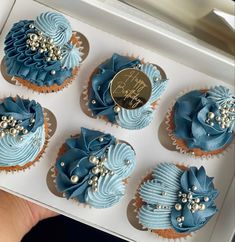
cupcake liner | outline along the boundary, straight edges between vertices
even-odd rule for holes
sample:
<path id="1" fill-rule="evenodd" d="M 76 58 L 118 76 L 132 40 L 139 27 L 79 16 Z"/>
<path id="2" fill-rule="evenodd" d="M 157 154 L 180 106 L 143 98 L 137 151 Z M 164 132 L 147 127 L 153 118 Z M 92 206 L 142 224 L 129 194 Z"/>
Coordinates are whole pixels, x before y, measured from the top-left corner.
<path id="1" fill-rule="evenodd" d="M 178 241 L 182 241 L 182 239 L 187 239 L 185 238 L 192 237 L 193 232 L 188 234 L 184 234 L 178 233 L 173 229 L 150 229 L 145 227 L 139 223 L 138 215 L 138 211 L 143 202 L 139 195 L 139 189 L 141 185 L 152 177 L 152 169 L 146 172 L 146 174 L 141 177 L 140 181 L 133 199 L 130 202 L 127 209 L 134 208 L 132 211 L 132 215 L 127 216 L 129 221 L 133 227 L 134 227 L 139 230 L 144 231 L 148 231 L 152 233 L 155 236 L 162 239 Z M 181 169 L 188 169 L 186 168 L 188 167 L 183 164 L 175 164 Z M 136 221 L 131 217 L 135 216 Z M 127 213 L 131 213 L 130 211 L 127 211 Z"/>
<path id="2" fill-rule="evenodd" d="M 210 89 L 211 87 L 206 86 L 206 87 L 199 88 L 195 87 L 188 88 L 180 92 L 176 97 L 168 109 L 164 122 L 168 135 L 170 138 L 171 143 L 175 148 L 175 150 L 183 154 L 185 154 L 191 156 L 195 158 L 204 159 L 209 159 L 217 157 L 218 158 L 222 158 L 225 154 L 226 153 L 231 150 L 235 143 L 235 142 L 234 138 L 233 141 L 229 144 L 223 148 L 213 151 L 211 151 L 207 152 L 200 149 L 199 148 L 189 149 L 184 141 L 179 139 L 174 136 L 174 123 L 172 117 L 173 119 L 173 108 L 175 104 L 178 99 L 179 98 L 185 94 L 193 90 L 197 90 L 206 91 Z M 167 148 L 167 144 L 165 147 Z"/>
<path id="3" fill-rule="evenodd" d="M 80 105 L 82 110 L 88 117 L 96 119 L 105 121 L 107 125 L 108 124 L 115 127 L 120 127 L 119 125 L 115 123 L 111 123 L 105 116 L 95 116 L 92 112 L 88 105 L 89 103 L 89 92 L 91 89 L 92 77 L 97 73 L 99 65 L 105 62 L 104 60 L 104 62 L 97 64 L 97 66 L 91 74 L 87 83 L 83 88 L 82 95 L 81 93 L 80 100 Z M 164 71 L 161 67 L 153 63 L 150 64 L 153 64 L 159 70 L 161 75 L 162 79 L 167 79 L 166 73 Z M 159 104 L 161 97 L 159 97 L 158 100 L 154 101 L 151 105 L 152 109 L 155 110 Z M 133 55 L 130 55 L 126 54 L 125 56 L 131 58 L 129 59 L 133 59 L 140 58 Z M 145 64 L 144 58 L 140 59 L 141 62 L 141 64 Z"/>
<path id="4" fill-rule="evenodd" d="M 47 174 L 47 186 L 51 193 L 58 197 L 64 198 L 66 197 L 64 193 L 58 191 L 57 185 L 56 184 L 56 180 L 57 172 L 55 166 L 55 161 L 51 166 Z M 73 198 L 74 199 L 68 199 L 75 203 L 76 203 L 76 205 L 90 208 L 94 208 L 92 206 L 86 203 L 80 203 L 77 199 Z M 63 143 L 59 149 L 56 160 L 63 155 L 66 151 L 65 143 Z M 127 142 L 122 140 L 117 140 L 117 143 L 125 143 L 131 146 L 135 153 L 135 151 L 131 145 Z M 128 178 L 124 179 L 123 182 L 126 186 L 128 183 Z M 76 135 L 72 135 L 69 137 L 77 137 L 81 134 L 77 134 Z M 96 131 L 105 132 L 100 130 L 95 129 L 91 129 Z"/>
<path id="5" fill-rule="evenodd" d="M 44 108 L 43 112 L 44 114 L 44 118 L 45 136 L 45 141 L 43 146 L 41 150 L 38 154 L 36 158 L 32 161 L 27 162 L 24 166 L 18 166 L 20 165 L 15 166 L 5 167 L 0 167 L 0 172 L 12 173 L 20 171 L 25 171 L 36 165 L 37 161 L 38 163 L 45 153 L 48 146 L 49 141 L 55 132 L 56 128 L 56 125 L 52 126 L 52 123 L 56 123 L 56 118 L 50 110 L 46 109 L 46 113 Z M 47 110 L 51 113 L 51 117 L 54 117 L 50 119 L 50 116 L 48 115 Z"/>
<path id="6" fill-rule="evenodd" d="M 57 92 L 69 86 L 69 85 L 76 77 L 80 69 L 80 66 L 75 67 L 72 71 L 72 73 L 71 77 L 67 78 L 61 85 L 54 84 L 51 86 L 41 86 L 41 87 L 32 83 L 27 80 L 15 76 L 11 76 L 7 74 L 5 62 L 4 57 L 1 63 L 1 71 L 4 78 L 6 80 L 10 83 L 14 85 L 23 86 L 29 89 L 39 93 L 50 93 Z M 84 61 L 86 58 L 89 52 L 89 43 L 86 37 L 82 34 L 76 31 L 73 31 L 72 38 L 71 36 L 70 42 L 75 45 L 78 49 L 79 48 L 82 54 L 82 60 Z"/>

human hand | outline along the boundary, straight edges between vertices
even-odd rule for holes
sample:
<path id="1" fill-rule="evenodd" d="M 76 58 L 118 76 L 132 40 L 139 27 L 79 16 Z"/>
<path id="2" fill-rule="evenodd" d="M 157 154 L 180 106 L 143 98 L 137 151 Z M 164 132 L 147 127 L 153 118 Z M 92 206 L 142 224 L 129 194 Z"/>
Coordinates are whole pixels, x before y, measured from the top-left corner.
<path id="1" fill-rule="evenodd" d="M 0 242 L 17 242 L 21 241 L 22 237 L 35 225 L 41 220 L 51 217 L 56 215 L 56 213 L 30 202 L 23 199 L 10 194 L 1 190 L 0 191 Z"/>

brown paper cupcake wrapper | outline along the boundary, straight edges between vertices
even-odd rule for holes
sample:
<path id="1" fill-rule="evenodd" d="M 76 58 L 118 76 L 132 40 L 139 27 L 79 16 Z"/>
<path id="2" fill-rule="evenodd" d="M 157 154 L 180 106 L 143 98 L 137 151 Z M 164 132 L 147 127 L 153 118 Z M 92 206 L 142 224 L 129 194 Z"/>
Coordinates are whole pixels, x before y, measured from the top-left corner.
<path id="1" fill-rule="evenodd" d="M 104 62 L 97 64 L 97 66 L 91 74 L 87 83 L 88 84 L 83 87 L 83 91 L 80 97 L 80 104 L 81 108 L 85 114 L 89 117 L 96 119 L 105 121 L 107 123 L 105 124 L 109 124 L 113 127 L 120 127 L 119 125 L 115 123 L 111 123 L 105 116 L 95 116 L 92 112 L 88 105 L 89 103 L 89 92 L 91 88 L 92 78 L 97 72 L 98 70 L 98 66 Z M 162 79 L 167 79 L 167 77 L 163 69 L 159 66 L 153 63 L 152 63 L 153 65 L 157 67 L 157 68 L 160 72 Z M 160 96 L 156 101 L 151 104 L 153 105 L 151 105 L 154 111 L 155 111 L 158 105 L 161 98 Z M 130 58 L 131 59 L 135 59 L 139 57 L 132 55 L 130 55 L 126 54 L 126 56 Z M 146 63 L 143 58 L 139 60 L 142 62 L 140 63 L 144 64 Z"/>
<path id="2" fill-rule="evenodd" d="M 54 134 L 56 129 L 56 119 L 52 112 L 50 110 L 46 109 L 44 109 L 44 118 L 45 136 L 45 142 L 41 150 L 38 154 L 36 158 L 32 161 L 27 162 L 24 166 L 18 166 L 20 165 L 15 166 L 5 167 L 0 167 L 0 172 L 5 172 L 9 173 L 10 172 L 12 173 L 20 171 L 25 171 L 36 165 L 44 155 L 48 146 L 49 140 Z M 50 113 L 50 115 L 48 115 L 48 110 Z"/>
<path id="3" fill-rule="evenodd" d="M 194 157 L 194 158 L 207 159 L 216 158 L 214 157 L 220 158 L 224 156 L 224 154 L 231 150 L 235 142 L 234 138 L 233 141 L 225 147 L 214 151 L 211 151 L 207 152 L 200 149 L 199 148 L 189 149 L 184 141 L 175 137 L 174 134 L 173 110 L 173 108 L 175 104 L 178 99 L 179 98 L 185 94 L 193 90 L 197 90 L 206 91 L 210 89 L 210 87 L 196 88 L 191 87 L 179 93 L 179 94 L 172 103 L 167 112 L 165 120 L 165 124 L 168 135 L 169 135 L 171 144 L 175 147 L 176 150 L 183 154 L 185 154 Z M 167 144 L 165 147 L 167 148 Z"/>
<path id="4" fill-rule="evenodd" d="M 53 84 L 52 86 L 39 86 L 32 83 L 27 80 L 14 76 L 10 76 L 7 74 L 4 57 L 1 64 L 1 71 L 4 78 L 6 80 L 10 83 L 14 85 L 23 86 L 27 88 L 36 92 L 43 93 L 50 93 L 57 92 L 69 86 L 69 85 L 76 77 L 80 69 L 80 66 L 75 67 L 72 71 L 72 75 L 63 82 L 62 85 Z M 70 42 L 77 46 L 80 50 L 82 54 L 82 60 L 84 61 L 87 56 L 89 52 L 89 43 L 86 37 L 82 34 L 78 32 L 74 31 L 73 32 Z"/>
<path id="5" fill-rule="evenodd" d="M 64 198 L 67 196 L 63 193 L 58 191 L 58 189 L 56 185 L 56 176 L 57 176 L 55 167 L 55 163 L 54 162 L 48 172 L 47 177 L 47 186 L 51 193 L 58 197 Z M 66 148 L 64 143 L 63 143 L 59 150 L 58 155 L 57 153 L 57 157 L 56 161 L 60 157 L 66 152 Z M 92 208 L 94 208 L 90 205 L 85 203 L 81 203 L 76 199 L 68 199 L 80 206 Z M 131 146 L 132 149 L 134 150 L 132 146 L 129 143 L 122 140 L 117 140 L 117 143 L 125 143 Z M 123 182 L 126 186 L 128 182 L 128 178 L 127 178 L 123 181 Z M 76 134 L 78 135 L 73 135 L 70 137 L 76 137 L 80 135 L 81 134 Z M 98 131 L 103 132 L 105 131 L 98 130 Z M 97 129 L 93 129 L 91 130 L 96 130 L 97 132 Z"/>
<path id="6" fill-rule="evenodd" d="M 173 229 L 150 229 L 145 227 L 139 223 L 138 212 L 138 211 L 143 203 L 143 202 L 139 195 L 139 189 L 141 185 L 152 177 L 152 170 L 149 170 L 145 175 L 141 177 L 140 181 L 135 194 L 134 199 L 131 200 L 127 209 L 133 209 L 131 215 L 131 210 L 127 211 L 128 216 L 128 219 L 132 226 L 139 230 L 144 231 L 148 231 L 152 233 L 155 237 L 168 240 L 180 241 L 184 240 L 189 237 L 193 237 L 191 236 L 196 232 L 185 234 L 178 233 Z M 177 166 L 181 169 L 188 169 L 186 168 L 188 167 L 183 164 L 177 164 Z"/>

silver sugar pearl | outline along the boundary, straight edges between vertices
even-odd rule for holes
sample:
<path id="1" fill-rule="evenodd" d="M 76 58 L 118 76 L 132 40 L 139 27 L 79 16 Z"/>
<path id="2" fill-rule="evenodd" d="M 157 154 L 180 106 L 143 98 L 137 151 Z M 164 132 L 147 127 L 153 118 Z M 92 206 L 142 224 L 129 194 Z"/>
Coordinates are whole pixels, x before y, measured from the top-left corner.
<path id="1" fill-rule="evenodd" d="M 182 221 L 181 217 L 177 217 L 177 222 L 182 222 Z"/>
<path id="2" fill-rule="evenodd" d="M 107 157 L 102 157 L 101 160 L 102 163 L 107 162 Z"/>
<path id="3" fill-rule="evenodd" d="M 166 196 L 168 194 L 164 191 L 162 192 L 161 193 L 162 196 Z"/>
<path id="4" fill-rule="evenodd" d="M 175 205 L 175 209 L 178 211 L 182 210 L 182 205 L 180 203 L 176 203 Z"/>
<path id="5" fill-rule="evenodd" d="M 5 120 L 6 122 L 7 118 L 6 116 L 2 116 L 1 118 L 4 122 Z"/>
<path id="6" fill-rule="evenodd" d="M 75 184 L 79 181 L 79 177 L 76 175 L 72 175 L 70 179 L 73 184 Z"/>
<path id="7" fill-rule="evenodd" d="M 24 135 L 28 133 L 28 130 L 27 129 L 23 129 L 22 131 Z"/>
<path id="8" fill-rule="evenodd" d="M 221 117 L 220 116 L 216 116 L 215 120 L 216 118 L 216 121 L 220 121 L 221 119 Z"/>
<path id="9" fill-rule="evenodd" d="M 92 173 L 94 174 L 98 174 L 100 171 L 100 169 L 96 166 L 92 168 Z"/>
<path id="10" fill-rule="evenodd" d="M 13 120 L 14 119 L 13 116 L 9 116 L 8 119 L 9 122 Z"/>
<path id="11" fill-rule="evenodd" d="M 156 207 L 157 209 L 161 209 L 161 205 L 159 204 L 157 204 Z"/>
<path id="12" fill-rule="evenodd" d="M 111 171 L 109 173 L 111 176 L 115 174 L 113 173 L 115 172 Z"/>
<path id="13" fill-rule="evenodd" d="M 56 73 L 56 71 L 55 70 L 51 70 L 51 75 L 55 75 Z"/>
<path id="14" fill-rule="evenodd" d="M 114 112 L 116 112 L 117 113 L 121 111 L 121 108 L 119 106 L 115 106 L 114 108 Z"/>
<path id="15" fill-rule="evenodd" d="M 207 202 L 209 201 L 209 197 L 204 197 L 204 201 Z"/>
<path id="16" fill-rule="evenodd" d="M 49 58 L 48 56 L 46 59 L 47 62 L 50 62 L 51 60 L 50 56 Z"/>
<path id="17" fill-rule="evenodd" d="M 199 204 L 199 210 L 203 210 L 201 211 L 205 210 L 206 207 L 205 204 Z"/>
<path id="18" fill-rule="evenodd" d="M 93 176 L 92 179 L 92 181 L 96 182 L 97 180 L 98 182 L 98 177 L 97 176 Z"/>
<path id="19" fill-rule="evenodd" d="M 208 115 L 209 120 L 210 119 L 214 119 L 215 115 L 213 112 L 209 112 Z"/>
<path id="20" fill-rule="evenodd" d="M 30 29 L 33 29 L 34 27 L 33 23 L 32 25 L 31 23 L 29 26 Z"/>
<path id="21" fill-rule="evenodd" d="M 131 164 L 131 160 L 127 160 L 125 161 L 126 165 L 127 165 Z"/>
<path id="22" fill-rule="evenodd" d="M 90 180 L 88 180 L 88 184 L 91 185 L 93 184 L 93 182 L 90 178 Z"/>
<path id="23" fill-rule="evenodd" d="M 98 188 L 96 187 L 92 187 L 93 192 L 97 192 L 98 190 Z"/>
<path id="24" fill-rule="evenodd" d="M 7 128 L 8 124 L 6 121 L 1 121 L 0 123 L 0 127 L 4 129 Z"/>
<path id="25" fill-rule="evenodd" d="M 61 167 L 64 167 L 66 165 L 64 164 L 66 163 L 62 162 L 60 163 Z"/>
<path id="26" fill-rule="evenodd" d="M 99 161 L 96 156 L 91 156 L 90 155 L 89 160 L 92 164 L 98 164 L 99 162 Z"/>
<path id="27" fill-rule="evenodd" d="M 197 198 L 195 198 L 195 202 L 198 203 L 200 202 L 200 200 L 197 196 Z"/>
<path id="28" fill-rule="evenodd" d="M 210 122 L 210 126 L 214 127 L 212 126 L 214 126 L 214 122 Z"/>
<path id="29" fill-rule="evenodd" d="M 17 129 L 13 128 L 10 129 L 10 134 L 14 136 L 17 134 Z"/>
<path id="30" fill-rule="evenodd" d="M 194 185 L 192 188 L 193 191 L 196 191 L 197 189 L 196 185 L 195 187 Z"/>
<path id="31" fill-rule="evenodd" d="M 182 202 L 185 203 L 187 202 L 187 198 L 182 198 Z"/>
<path id="32" fill-rule="evenodd" d="M 96 100 L 92 100 L 92 104 L 96 104 Z"/>
<path id="33" fill-rule="evenodd" d="M 0 138 L 3 138 L 5 136 L 5 132 L 4 131 L 0 131 Z"/>
<path id="34" fill-rule="evenodd" d="M 100 142 L 103 142 L 104 140 L 103 136 L 102 138 L 101 136 L 99 139 Z"/>

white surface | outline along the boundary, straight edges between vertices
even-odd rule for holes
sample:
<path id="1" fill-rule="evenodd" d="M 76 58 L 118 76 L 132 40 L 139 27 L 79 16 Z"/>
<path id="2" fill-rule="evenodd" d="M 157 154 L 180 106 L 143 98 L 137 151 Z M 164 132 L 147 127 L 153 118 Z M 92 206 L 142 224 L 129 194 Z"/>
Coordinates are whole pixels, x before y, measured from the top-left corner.
<path id="1" fill-rule="evenodd" d="M 12 7 L 14 3 L 14 0 L 1 0 L 0 7 L 0 34 L 1 32 L 3 27 Z"/>
<path id="2" fill-rule="evenodd" d="M 144 242 L 161 242 L 163 240 L 146 231 L 139 231 L 132 227 L 129 223 L 126 216 L 126 209 L 129 202 L 132 198 L 142 176 L 157 163 L 165 161 L 184 162 L 189 165 L 204 165 L 209 175 L 215 177 L 215 185 L 220 191 L 220 195 L 217 200 L 217 204 L 219 208 L 221 207 L 227 190 L 231 182 L 234 170 L 233 152 L 226 153 L 222 158 L 217 158 L 206 161 L 191 158 L 178 153 L 169 151 L 162 147 L 157 137 L 157 133 L 158 127 L 164 118 L 167 108 L 180 90 L 193 86 L 199 88 L 209 85 L 222 84 L 218 80 L 180 64 L 174 61 L 95 28 L 75 19 L 68 17 L 73 29 L 85 34 L 88 38 L 90 43 L 90 53 L 86 61 L 82 67 L 78 77 L 68 88 L 58 93 L 44 95 L 35 93 L 22 87 L 15 86 L 8 84 L 0 75 L 0 96 L 21 94 L 32 99 L 36 99 L 45 107 L 53 111 L 57 118 L 58 123 L 57 131 L 51 140 L 45 155 L 37 165 L 29 170 L 12 174 L 0 173 L 0 186 L 17 193 L 27 198 L 54 209 L 82 222 L 117 235 L 128 238 L 132 241 Z M 100 210 L 95 209 L 85 208 L 65 199 L 57 197 L 50 193 L 46 184 L 46 176 L 49 168 L 56 158 L 57 152 L 64 140 L 71 134 L 76 134 L 82 126 L 104 130 L 111 133 L 120 139 L 128 141 L 134 148 L 137 154 L 137 165 L 135 170 L 129 181 L 127 188 L 126 195 L 121 202 L 112 208 Z M 133 54 L 150 62 L 156 63 L 162 67 L 170 80 L 168 88 L 161 101 L 156 113 L 155 118 L 150 126 L 140 131 L 130 131 L 119 128 L 115 128 L 108 125 L 101 121 L 89 118 L 81 111 L 79 104 L 79 100 L 82 89 L 94 68 L 103 61 L 111 56 L 115 52 L 122 54 Z M 30 0 L 17 0 L 17 1 L 0 38 L 0 57 L 3 58 L 3 46 L 4 38 L 14 22 L 24 19 L 33 19 L 43 11 L 48 11 L 48 8 Z M 215 216 L 208 224 L 191 238 L 187 240 L 191 242 L 199 242 L 197 241 L 209 242 L 218 216 Z M 216 230 L 223 235 L 224 241 L 228 241 L 224 232 L 223 222 Z M 227 216 L 234 216 L 231 213 Z"/>
<path id="3" fill-rule="evenodd" d="M 234 57 L 207 43 L 166 23 L 143 12 L 135 8 L 116 0 L 82 0 L 78 1 L 70 0 L 57 0 L 56 2 L 52 0 L 36 0 L 43 3 L 78 19 L 100 28 L 106 32 L 110 32 L 138 45 L 141 45 L 178 62 L 191 67 L 219 79 L 234 85 L 235 68 Z M 225 48 L 229 48 L 228 46 L 224 46 Z"/>
<path id="4" fill-rule="evenodd" d="M 230 14 L 228 14 L 222 11 L 220 11 L 216 9 L 214 9 L 213 12 L 221 18 L 225 23 L 226 24 L 234 31 L 235 31 L 235 16 Z"/>

